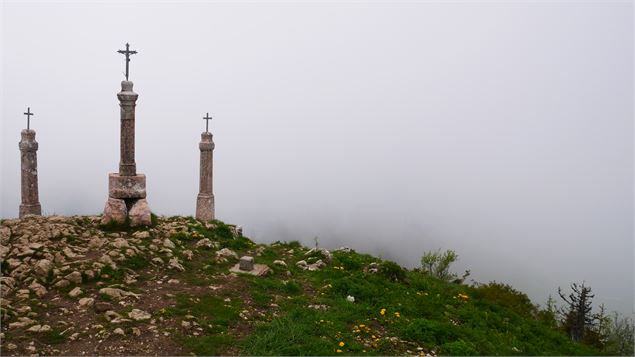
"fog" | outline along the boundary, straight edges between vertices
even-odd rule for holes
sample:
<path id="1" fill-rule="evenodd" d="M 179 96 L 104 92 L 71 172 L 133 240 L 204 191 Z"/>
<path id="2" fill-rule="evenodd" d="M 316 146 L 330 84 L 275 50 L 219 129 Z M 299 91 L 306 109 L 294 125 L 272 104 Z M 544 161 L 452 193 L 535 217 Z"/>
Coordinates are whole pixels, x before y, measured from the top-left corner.
<path id="1" fill-rule="evenodd" d="M 453 249 L 460 255 L 453 271 L 471 270 L 473 280 L 506 282 L 528 294 L 539 305 L 571 283 L 584 281 L 597 294 L 594 302 L 629 315 L 633 310 L 633 8 L 631 2 L 348 2 L 343 4 L 306 2 L 236 3 L 214 2 L 45 2 L 5 1 L 2 6 L 1 218 L 17 217 L 20 200 L 20 166 L 18 144 L 27 106 L 35 113 L 30 126 L 37 131 L 40 200 L 44 214 L 100 214 L 107 197 L 107 174 L 119 168 L 119 108 L 116 96 L 123 78 L 124 57 L 116 52 L 128 43 L 139 53 L 131 57 L 130 76 L 137 94 L 136 147 L 137 172 L 146 174 L 149 206 L 159 215 L 193 215 L 198 191 L 199 142 L 206 111 L 215 118 L 209 124 L 214 136 L 214 185 L 217 218 L 243 226 L 246 234 L 258 242 L 293 240 L 334 249 L 344 245 L 415 268 L 425 250 Z"/>

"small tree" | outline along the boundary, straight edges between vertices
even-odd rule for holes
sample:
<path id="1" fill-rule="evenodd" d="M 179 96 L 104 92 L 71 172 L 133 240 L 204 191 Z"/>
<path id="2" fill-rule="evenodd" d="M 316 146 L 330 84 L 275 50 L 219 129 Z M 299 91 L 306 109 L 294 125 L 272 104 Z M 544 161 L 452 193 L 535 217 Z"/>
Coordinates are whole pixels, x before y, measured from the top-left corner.
<path id="1" fill-rule="evenodd" d="M 591 288 L 584 285 L 583 282 L 579 287 L 576 283 L 572 283 L 570 288 L 574 291 L 567 296 L 564 295 L 559 286 L 558 291 L 561 298 L 566 302 L 567 306 L 560 310 L 561 315 L 563 316 L 562 325 L 569 335 L 572 340 L 580 342 L 584 338 L 585 332 L 591 328 L 594 324 L 595 316 L 592 315 L 591 299 L 595 296 L 591 294 Z"/>
<path id="2" fill-rule="evenodd" d="M 449 272 L 450 265 L 458 259 L 458 255 L 452 250 L 447 250 L 442 254 L 439 248 L 436 252 L 432 251 L 429 251 L 424 254 L 421 259 L 421 263 L 423 270 L 429 274 L 442 280 L 449 281 L 456 278 L 456 274 Z"/>

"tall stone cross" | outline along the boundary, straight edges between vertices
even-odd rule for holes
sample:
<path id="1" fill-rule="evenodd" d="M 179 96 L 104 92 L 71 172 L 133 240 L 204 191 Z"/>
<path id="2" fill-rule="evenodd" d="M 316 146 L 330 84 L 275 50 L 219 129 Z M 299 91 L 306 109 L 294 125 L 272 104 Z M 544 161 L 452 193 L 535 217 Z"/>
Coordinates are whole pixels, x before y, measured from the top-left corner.
<path id="1" fill-rule="evenodd" d="M 210 120 L 213 118 L 209 116 L 209 113 L 206 113 L 206 116 L 202 118 L 205 120 L 206 120 L 206 132 L 209 132 L 209 120 Z"/>
<path id="2" fill-rule="evenodd" d="M 117 52 L 125 55 L 126 67 L 125 78 L 126 76 L 126 81 L 128 81 L 129 75 L 129 69 L 130 55 L 135 54 L 138 52 L 136 51 L 130 51 L 129 49 L 129 45 L 130 44 L 126 43 L 126 50 L 118 50 Z"/>
<path id="3" fill-rule="evenodd" d="M 21 154 L 21 203 L 19 207 L 19 217 L 21 218 L 27 215 L 41 215 L 41 205 L 39 201 L 38 184 L 37 156 L 38 144 L 35 138 L 35 131 L 30 129 L 30 116 L 35 115 L 30 112 L 30 106 L 24 114 L 27 115 L 27 129 L 21 131 L 21 140 L 19 143 L 19 147 Z"/>
<path id="4" fill-rule="evenodd" d="M 27 112 L 26 112 L 23 114 L 27 116 L 27 130 L 30 130 L 30 116 L 34 115 L 35 114 L 30 112 L 30 107 L 28 107 Z"/>
<path id="5" fill-rule="evenodd" d="M 102 223 L 113 221 L 124 224 L 129 217 L 131 226 L 151 225 L 151 212 L 146 199 L 146 176 L 136 172 L 135 151 L 135 111 L 138 94 L 133 91 L 133 82 L 128 80 L 129 69 L 128 64 L 130 55 L 138 52 L 129 50 L 129 44 L 125 44 L 127 49 L 118 51 L 126 56 L 126 80 L 121 82 L 121 91 L 117 94 L 120 104 L 120 152 L 119 173 L 109 173 L 109 196 L 104 209 Z"/>
<path id="6" fill-rule="evenodd" d="M 201 134 L 201 140 L 199 144 L 200 156 L 200 170 L 199 193 L 197 197 L 196 216 L 197 219 L 203 221 L 208 221 L 215 218 L 215 206 L 213 190 L 213 151 L 215 147 L 213 140 L 213 136 L 208 130 L 208 123 L 211 118 L 208 112 L 204 118 L 206 121 L 206 131 Z"/>

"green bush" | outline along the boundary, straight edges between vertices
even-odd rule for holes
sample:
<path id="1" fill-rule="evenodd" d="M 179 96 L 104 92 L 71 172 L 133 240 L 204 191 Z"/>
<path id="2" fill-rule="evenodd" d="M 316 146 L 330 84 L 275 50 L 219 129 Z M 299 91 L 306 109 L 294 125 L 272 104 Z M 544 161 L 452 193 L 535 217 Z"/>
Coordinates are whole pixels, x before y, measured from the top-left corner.
<path id="1" fill-rule="evenodd" d="M 391 261 L 383 261 L 379 266 L 379 274 L 393 281 L 401 282 L 405 281 L 406 273 L 402 267 L 396 263 Z"/>

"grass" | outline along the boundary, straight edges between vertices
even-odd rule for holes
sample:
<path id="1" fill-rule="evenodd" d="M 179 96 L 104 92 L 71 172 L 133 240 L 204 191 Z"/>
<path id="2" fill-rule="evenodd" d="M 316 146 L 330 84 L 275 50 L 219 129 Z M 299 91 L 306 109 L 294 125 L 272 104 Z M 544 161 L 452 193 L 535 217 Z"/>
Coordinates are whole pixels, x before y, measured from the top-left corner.
<path id="1" fill-rule="evenodd" d="M 294 264 L 300 260 L 327 260 L 321 252 L 305 255 L 307 249 L 296 241 L 257 245 L 247 237 L 237 237 L 233 227 L 220 221 L 200 222 L 191 217 L 183 224 L 186 230 L 173 235 L 169 238 L 178 245 L 177 254 L 183 249 L 192 249 L 199 239 L 208 238 L 223 248 L 233 249 L 239 255 L 254 255 L 257 263 L 269 265 L 274 272 L 264 278 L 242 274 L 229 280 L 223 280 L 218 274 L 225 274 L 236 260 L 220 263 L 215 260 L 215 249 L 197 249 L 192 261 L 184 260 L 185 272 L 170 271 L 170 278 L 176 278 L 190 286 L 205 286 L 222 280 L 224 285 L 220 291 L 194 294 L 175 292 L 175 304 L 161 309 L 158 314 L 179 323 L 183 320 L 196 321 L 203 330 L 198 337 L 175 332 L 174 339 L 188 351 L 198 355 L 240 354 L 245 355 L 391 355 L 416 354 L 418 350 L 444 355 L 597 355 L 602 353 L 591 347 L 573 342 L 550 321 L 544 319 L 526 295 L 507 285 L 494 282 L 477 286 L 439 280 L 419 270 L 407 270 L 395 263 L 357 252 L 333 252 L 332 260 L 320 271 L 303 270 Z M 140 271 L 150 265 L 147 259 L 139 254 L 117 263 L 122 267 Z M 104 266 L 101 279 L 108 284 L 122 283 L 124 271 Z M 128 222 L 122 225 L 110 224 L 101 227 L 109 231 L 133 231 Z M 377 263 L 378 273 L 367 272 L 370 263 Z M 285 260 L 288 268 L 273 265 L 273 260 Z M 250 312 L 248 321 L 240 317 L 242 309 Z M 112 301 L 108 296 L 102 295 L 99 300 Z M 55 333 L 51 331 L 50 341 L 56 341 Z M 354 297 L 354 302 L 347 301 L 348 296 Z"/>

